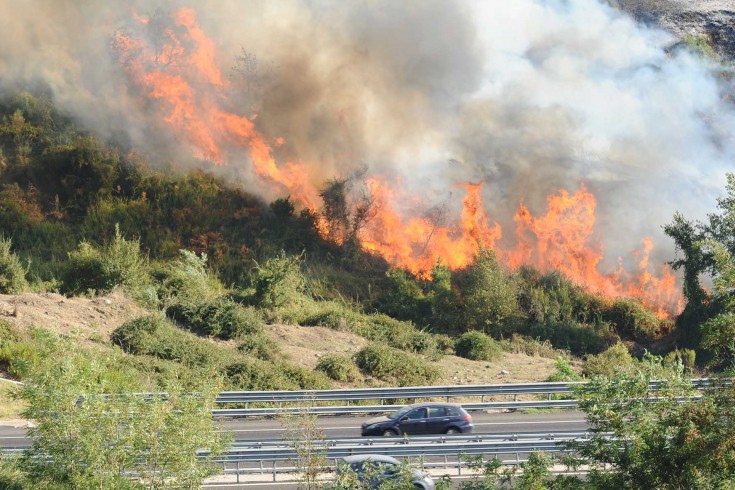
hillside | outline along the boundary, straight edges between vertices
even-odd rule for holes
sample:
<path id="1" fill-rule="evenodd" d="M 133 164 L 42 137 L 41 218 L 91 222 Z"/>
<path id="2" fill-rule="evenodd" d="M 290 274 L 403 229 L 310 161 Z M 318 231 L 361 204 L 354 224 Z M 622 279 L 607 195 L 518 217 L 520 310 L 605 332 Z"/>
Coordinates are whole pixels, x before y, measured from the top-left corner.
<path id="1" fill-rule="evenodd" d="M 106 349 L 109 344 L 111 333 L 126 321 L 147 314 L 146 310 L 120 291 L 98 297 L 67 297 L 53 293 L 25 293 L 17 295 L 0 295 L 0 319 L 21 330 L 37 327 L 46 329 L 59 335 L 74 338 L 77 344 L 85 348 Z M 500 359 L 492 361 L 473 361 L 450 355 L 445 356 L 436 363 L 442 374 L 433 384 L 438 385 L 510 383 L 544 381 L 554 370 L 554 358 L 506 352 Z M 286 359 L 293 364 L 313 371 L 321 357 L 337 354 L 352 355 L 368 343 L 364 338 L 349 332 L 336 331 L 323 327 L 304 327 L 282 324 L 268 325 L 268 333 Z M 10 398 L 7 384 L 0 387 L 0 403 L 4 408 L 0 413 L 0 424 L 22 424 L 17 413 L 18 407 Z M 343 387 L 372 385 L 377 381 L 368 377 L 358 382 L 339 384 Z"/>
<path id="2" fill-rule="evenodd" d="M 735 4 L 730 0 L 611 0 L 611 4 L 630 14 L 643 23 L 656 26 L 671 32 L 681 39 L 686 36 L 703 37 L 707 38 L 715 49 L 724 60 L 735 61 Z"/>

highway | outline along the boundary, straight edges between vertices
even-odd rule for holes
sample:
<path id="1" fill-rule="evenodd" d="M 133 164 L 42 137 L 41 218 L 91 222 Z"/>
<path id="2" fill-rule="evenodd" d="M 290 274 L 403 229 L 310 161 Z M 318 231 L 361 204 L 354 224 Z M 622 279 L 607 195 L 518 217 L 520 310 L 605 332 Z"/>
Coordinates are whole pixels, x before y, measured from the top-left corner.
<path id="1" fill-rule="evenodd" d="M 512 412 L 472 412 L 475 434 L 488 434 L 534 432 L 546 432 L 551 433 L 563 431 L 585 430 L 587 426 L 584 419 L 584 414 L 578 411 L 562 410 L 532 413 Z M 231 431 L 236 441 L 258 441 L 282 439 L 285 429 L 278 419 L 243 419 L 223 420 L 224 430 Z M 360 425 L 372 416 L 323 416 L 318 418 L 318 426 L 322 428 L 326 439 L 360 437 Z M 0 426 L 0 446 L 5 448 L 14 447 L 26 447 L 29 443 L 25 429 L 8 426 Z"/>

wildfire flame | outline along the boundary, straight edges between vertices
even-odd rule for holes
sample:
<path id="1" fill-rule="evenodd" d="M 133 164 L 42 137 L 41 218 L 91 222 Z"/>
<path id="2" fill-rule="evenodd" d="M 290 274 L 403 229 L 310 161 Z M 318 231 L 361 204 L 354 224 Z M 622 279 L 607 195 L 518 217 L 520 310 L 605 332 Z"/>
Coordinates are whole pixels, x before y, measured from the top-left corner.
<path id="1" fill-rule="evenodd" d="M 358 235 L 363 250 L 381 255 L 392 265 L 426 277 L 439 260 L 454 270 L 470 263 L 481 247 L 495 250 L 499 258 L 511 268 L 527 264 L 544 272 L 558 270 L 578 284 L 610 297 L 630 296 L 638 298 L 664 318 L 681 309 L 681 299 L 672 270 L 665 266 L 658 278 L 651 269 L 649 259 L 653 244 L 650 238 L 644 238 L 642 250 L 633 252 L 638 260 L 638 271 L 626 272 L 621 266 L 606 274 L 599 271 L 604 254 L 603 246 L 594 238 L 596 198 L 583 184 L 572 194 L 563 189 L 548 197 L 546 215 L 534 216 L 522 202 L 515 216 L 517 245 L 514 249 L 502 249 L 497 245 L 502 236 L 501 226 L 487 217 L 482 195 L 483 183 L 466 183 L 461 213 L 455 224 L 446 224 L 442 217 L 408 216 L 399 210 L 402 203 L 416 200 L 401 189 L 393 187 L 386 178 L 372 177 L 366 180 L 377 213 Z M 226 110 L 228 82 L 217 66 L 216 46 L 197 23 L 196 11 L 183 7 L 172 15 L 164 28 L 155 33 L 155 42 L 150 41 L 152 25 L 151 19 L 134 13 L 141 35 L 117 32 L 113 45 L 126 74 L 144 98 L 151 102 L 175 136 L 198 157 L 217 165 L 232 164 L 248 154 L 257 175 L 266 183 L 288 192 L 294 201 L 313 210 L 318 210 L 320 176 L 302 163 L 287 162 L 278 165 L 271 148 L 285 143 L 281 137 L 267 138 L 256 129 L 253 117 L 249 118 Z"/>

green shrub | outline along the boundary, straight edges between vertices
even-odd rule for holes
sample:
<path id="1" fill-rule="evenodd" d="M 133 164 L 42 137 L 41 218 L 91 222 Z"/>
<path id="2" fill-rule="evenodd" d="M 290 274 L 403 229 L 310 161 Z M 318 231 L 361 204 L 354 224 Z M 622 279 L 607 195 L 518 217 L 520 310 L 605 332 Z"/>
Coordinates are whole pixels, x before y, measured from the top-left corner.
<path id="1" fill-rule="evenodd" d="M 483 249 L 477 255 L 472 263 L 464 269 L 455 273 L 462 299 L 464 324 L 467 329 L 489 329 L 497 338 L 502 334 L 505 324 L 520 311 L 517 299 L 517 286 L 499 263 L 494 252 L 490 250 Z"/>
<path id="2" fill-rule="evenodd" d="M 297 256 L 287 256 L 283 253 L 281 256 L 269 259 L 262 265 L 256 265 L 255 292 L 254 297 L 258 305 L 265 308 L 277 308 L 301 300 L 304 293 L 305 279 L 300 269 L 301 258 Z"/>
<path id="3" fill-rule="evenodd" d="M 219 364 L 228 360 L 228 352 L 177 328 L 160 315 L 155 314 L 134 319 L 126 322 L 112 332 L 111 339 L 112 343 L 119 346 L 126 352 L 138 355 L 149 355 L 164 359 L 176 361 L 190 367 L 205 367 Z"/>
<path id="4" fill-rule="evenodd" d="M 486 334 L 478 331 L 472 331 L 464 334 L 458 338 L 455 344 L 455 352 L 457 356 L 473 360 L 492 361 L 502 357 L 502 350 L 499 344 Z"/>
<path id="5" fill-rule="evenodd" d="M 23 341 L 11 342 L 13 341 L 0 344 L 0 367 L 16 379 L 22 379 L 31 373 L 33 369 L 39 362 L 40 354 L 36 346 L 29 342 Z"/>
<path id="6" fill-rule="evenodd" d="M 320 373 L 315 373 L 305 369 L 283 363 L 275 364 L 255 359 L 244 359 L 227 365 L 223 370 L 229 389 L 234 390 L 252 390 L 261 391 L 284 390 L 313 389 L 325 389 L 331 387 L 329 380 Z"/>
<path id="7" fill-rule="evenodd" d="M 583 374 L 588 377 L 595 376 L 611 376 L 634 371 L 637 361 L 633 358 L 628 349 L 623 343 L 618 343 L 598 355 L 590 356 L 583 363 Z"/>
<path id="8" fill-rule="evenodd" d="M 0 294 L 17 294 L 22 292 L 28 287 L 28 283 L 26 279 L 26 270 L 21 263 L 20 259 L 11 250 L 12 240 L 0 235 Z"/>
<path id="9" fill-rule="evenodd" d="M 556 348 L 569 351 L 575 355 L 594 354 L 601 352 L 618 338 L 613 333 L 610 326 L 604 323 L 599 323 L 594 326 L 577 323 L 573 321 L 559 322 L 549 320 L 544 323 L 532 323 L 528 329 L 529 336 L 550 341 L 551 345 Z"/>
<path id="10" fill-rule="evenodd" d="M 364 373 L 385 381 L 396 383 L 401 386 L 430 384 L 440 376 L 439 370 L 434 366 L 417 355 L 404 352 L 394 348 L 378 344 L 370 344 L 355 354 L 354 359 L 356 364 Z"/>
<path id="11" fill-rule="evenodd" d="M 322 357 L 316 366 L 316 370 L 323 372 L 330 378 L 336 381 L 347 382 L 351 382 L 357 380 L 359 377 L 359 370 L 354 362 L 350 357 L 339 355 L 335 355 Z"/>
<path id="12" fill-rule="evenodd" d="M 269 361 L 275 361 L 280 355 L 280 350 L 279 345 L 266 335 L 263 333 L 258 333 L 247 336 L 238 347 L 239 351 L 259 359 Z"/>
<path id="13" fill-rule="evenodd" d="M 548 377 L 546 381 L 551 382 L 564 382 L 577 381 L 581 380 L 581 376 L 574 369 L 565 357 L 558 357 L 555 362 L 555 372 Z"/>
<path id="14" fill-rule="evenodd" d="M 175 303 L 169 306 L 166 310 L 167 315 L 183 326 L 196 333 L 212 336 L 227 340 L 239 338 L 246 335 L 252 335 L 262 332 L 265 324 L 256 310 L 251 307 L 245 307 L 224 298 L 220 298 L 212 301 L 199 304 L 185 303 Z"/>
<path id="15" fill-rule="evenodd" d="M 85 241 L 81 242 L 76 250 L 69 253 L 69 257 L 62 275 L 62 292 L 70 294 L 105 293 L 120 285 L 126 290 L 132 293 L 135 298 L 142 298 L 148 296 L 151 282 L 150 272 L 147 259 L 141 255 L 139 242 L 124 239 L 116 225 L 115 236 L 111 242 L 102 248 L 97 247 Z"/>
<path id="16" fill-rule="evenodd" d="M 677 349 L 666 354 L 663 361 L 664 367 L 673 367 L 676 363 L 681 363 L 690 374 L 695 368 L 696 352 L 691 349 Z"/>
<path id="17" fill-rule="evenodd" d="M 655 338 L 661 323 L 654 313 L 643 306 L 639 301 L 627 298 L 617 298 L 612 305 L 603 312 L 603 319 L 611 323 L 614 327 L 617 333 L 621 338 L 642 341 L 649 341 Z"/>
<path id="18" fill-rule="evenodd" d="M 568 354 L 565 351 L 555 348 L 549 340 L 542 340 L 516 334 L 513 334 L 510 339 L 503 339 L 499 341 L 501 347 L 505 352 L 525 354 L 529 356 L 536 356 L 553 359 L 563 355 Z"/>
<path id="19" fill-rule="evenodd" d="M 179 253 L 179 257 L 175 260 L 165 264 L 157 269 L 154 275 L 160 284 L 159 294 L 165 303 L 176 303 L 197 304 L 210 302 L 222 296 L 225 292 L 224 286 L 220 283 L 218 279 L 210 274 L 207 268 L 207 255 L 203 253 L 199 256 L 194 252 L 181 249 Z"/>

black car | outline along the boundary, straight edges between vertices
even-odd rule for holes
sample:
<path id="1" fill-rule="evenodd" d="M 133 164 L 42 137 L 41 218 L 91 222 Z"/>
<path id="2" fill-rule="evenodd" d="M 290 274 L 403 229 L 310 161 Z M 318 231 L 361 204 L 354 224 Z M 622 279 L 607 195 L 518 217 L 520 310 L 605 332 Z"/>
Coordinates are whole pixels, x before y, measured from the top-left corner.
<path id="1" fill-rule="evenodd" d="M 389 415 L 370 419 L 361 426 L 361 436 L 396 436 L 406 434 L 414 435 L 431 434 L 455 434 L 472 432 L 473 428 L 472 418 L 459 404 L 427 402 L 409 405 Z"/>

